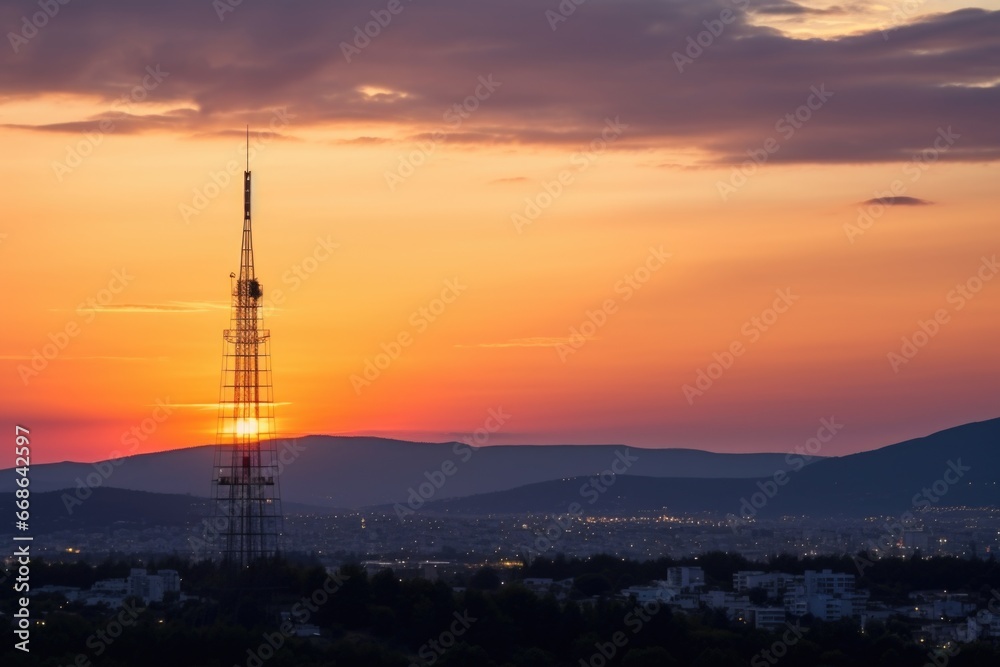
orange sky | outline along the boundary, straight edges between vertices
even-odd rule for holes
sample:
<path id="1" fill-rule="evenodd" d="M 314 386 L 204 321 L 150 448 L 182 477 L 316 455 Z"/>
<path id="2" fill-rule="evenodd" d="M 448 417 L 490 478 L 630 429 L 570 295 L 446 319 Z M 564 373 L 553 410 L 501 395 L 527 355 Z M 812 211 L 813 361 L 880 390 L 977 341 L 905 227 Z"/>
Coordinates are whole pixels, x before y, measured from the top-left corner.
<path id="1" fill-rule="evenodd" d="M 703 160 L 704 144 L 636 140 L 643 123 L 620 114 L 628 128 L 601 153 L 587 155 L 589 140 L 602 132 L 602 116 L 566 143 L 440 141 L 415 173 L 391 190 L 385 177 L 435 124 L 406 118 L 321 123 L 292 106 L 278 138 L 264 137 L 252 158 L 257 274 L 272 302 L 280 289 L 282 303 L 269 310 L 278 428 L 283 433 L 373 434 L 439 441 L 468 435 L 498 406 L 513 417 L 489 443 L 620 443 L 733 451 L 786 451 L 815 434 L 820 418 L 833 416 L 846 426 L 823 454 L 840 454 L 886 444 L 965 422 L 995 417 L 1000 353 L 995 345 L 1000 279 L 986 280 L 972 299 L 952 291 L 976 276 L 994 279 L 1000 246 L 996 222 L 997 162 L 941 159 L 914 178 L 907 160 L 808 160 L 766 164 L 724 202 L 717 183 L 730 177 L 734 163 Z M 0 100 L 0 177 L 5 185 L 0 260 L 7 312 L 0 335 L 3 422 L 33 429 L 36 461 L 103 459 L 122 449 L 122 436 L 153 416 L 158 400 L 171 406 L 170 414 L 142 439 L 141 452 L 212 443 L 231 270 L 238 270 L 241 217 L 240 173 L 194 216 L 183 212 L 240 151 L 239 122 L 255 119 L 251 132 L 266 127 L 276 103 L 213 133 L 166 129 L 106 133 L 79 166 L 60 176 L 52 166 L 85 138 L 82 132 L 38 131 L 13 126 L 65 123 L 107 111 L 101 95 L 40 92 L 11 94 Z M 860 205 L 899 179 L 906 195 L 930 204 L 892 206 L 852 240 L 844 225 L 857 224 Z M 889 356 L 941 309 L 946 321 L 912 359 L 894 368 Z M 559 196 L 521 231 L 512 218 L 564 171 L 570 175 Z M 413 341 L 367 386 L 351 379 L 402 333 Z M 683 391 L 735 342 L 744 350 L 701 396 Z M 780 289 L 798 297 L 765 331 L 750 318 L 766 317 Z M 419 309 L 432 308 L 450 280 L 465 287 L 431 323 Z M 572 334 L 610 299 L 613 311 L 584 343 Z M 63 340 L 65 346 L 38 371 L 29 371 L 34 353 Z M 474 133 L 487 118 L 488 98 L 461 130 Z M 164 100 L 139 106 L 142 114 L 158 114 L 178 106 Z M 647 275 L 652 247 L 671 256 Z M 472 93 L 475 77 L 454 86 Z M 936 127 L 921 134 L 931 146 Z M 851 30 L 872 28 L 857 18 Z M 377 99 L 378 87 L 358 94 Z M 834 29 L 817 22 L 817 35 Z"/>

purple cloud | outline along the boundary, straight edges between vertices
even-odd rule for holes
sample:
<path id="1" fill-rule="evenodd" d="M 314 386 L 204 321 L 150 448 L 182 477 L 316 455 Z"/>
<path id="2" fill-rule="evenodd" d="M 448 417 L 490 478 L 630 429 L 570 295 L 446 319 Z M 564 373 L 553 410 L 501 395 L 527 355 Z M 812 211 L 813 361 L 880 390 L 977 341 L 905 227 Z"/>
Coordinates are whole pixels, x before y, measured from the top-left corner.
<path id="1" fill-rule="evenodd" d="M 159 65 L 170 76 L 145 99 L 158 105 L 153 113 L 143 100 L 131 105 L 115 131 L 212 134 L 255 125 L 265 127 L 273 109 L 286 107 L 295 119 L 282 133 L 357 123 L 405 127 L 409 138 L 450 132 L 445 112 L 474 92 L 479 77 L 492 74 L 503 85 L 454 131 L 454 141 L 469 144 L 529 144 L 580 147 L 599 133 L 606 118 L 620 117 L 630 128 L 619 149 L 705 150 L 704 165 L 739 163 L 771 137 L 778 142 L 772 163 L 858 163 L 908 160 L 933 143 L 939 128 L 950 127 L 961 137 L 940 159 L 956 161 L 993 161 L 1000 158 L 1000 129 L 994 119 L 1000 104 L 1000 13 L 971 8 L 925 18 L 894 28 L 888 40 L 880 30 L 832 39 L 795 39 L 766 26 L 752 25 L 732 0 L 685 2 L 677 0 L 589 1 L 553 29 L 544 13 L 559 3 L 529 0 L 465 3 L 455 0 L 404 1 L 375 37 L 355 38 L 386 3 L 241 3 L 220 20 L 209 1 L 181 0 L 168 4 L 110 0 L 101 4 L 69 3 L 19 49 L 0 49 L 0 91 L 9 100 L 54 93 L 97 95 L 110 106 L 140 84 L 147 67 Z M 812 87 L 824 86 L 835 95 L 787 138 L 776 126 L 807 103 Z M 724 9 L 733 10 L 733 19 L 680 73 L 674 62 Z M 101 117 L 52 124 L 18 125 L 24 131 L 77 132 L 93 128 Z M 29 5 L 0 2 L 0 25 L 17 34 Z M 755 11 L 804 14 L 793 2 L 772 2 Z M 377 142 L 369 128 L 357 142 Z M 345 42 L 359 52 L 345 56 Z"/>

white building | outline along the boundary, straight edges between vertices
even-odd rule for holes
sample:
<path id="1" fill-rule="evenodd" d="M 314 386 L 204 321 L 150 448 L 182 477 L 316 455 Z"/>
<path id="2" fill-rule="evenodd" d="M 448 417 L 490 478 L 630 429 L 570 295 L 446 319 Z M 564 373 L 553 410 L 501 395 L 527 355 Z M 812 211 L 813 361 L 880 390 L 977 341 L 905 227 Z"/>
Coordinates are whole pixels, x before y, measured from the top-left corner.
<path id="1" fill-rule="evenodd" d="M 164 594 L 164 586 L 162 578 L 156 575 L 149 575 L 146 569 L 138 568 L 133 568 L 127 580 L 128 588 L 128 595 L 141 598 L 145 603 L 156 602 L 162 602 Z"/>
<path id="2" fill-rule="evenodd" d="M 783 590 L 784 611 L 795 618 L 810 614 L 823 621 L 831 621 L 852 617 L 860 617 L 867 607 L 868 592 L 855 592 L 856 579 L 854 575 L 834 572 L 828 569 L 820 572 L 809 570 L 799 576 L 781 573 L 741 572 L 734 575 L 734 586 L 739 590 L 751 590 L 760 587 L 768 592 L 769 597 L 778 597 Z"/>
<path id="3" fill-rule="evenodd" d="M 733 574 L 733 587 L 736 592 L 744 592 L 748 590 L 759 586 L 762 578 L 770 577 L 770 574 L 762 571 L 739 571 Z"/>
<path id="4" fill-rule="evenodd" d="M 164 593 L 174 592 L 179 593 L 180 591 L 180 582 L 181 582 L 179 574 L 176 570 L 159 570 L 157 574 L 162 579 Z"/>
<path id="5" fill-rule="evenodd" d="M 695 588 L 704 586 L 704 570 L 700 567 L 668 567 L 666 583 L 668 587 L 676 588 L 682 591 L 688 591 Z"/>
<path id="6" fill-rule="evenodd" d="M 867 602 L 867 597 L 863 595 L 850 594 L 837 596 L 821 593 L 807 597 L 808 612 L 817 618 L 824 621 L 834 621 L 843 618 L 860 617 Z"/>
<path id="7" fill-rule="evenodd" d="M 174 570 L 162 570 L 156 574 L 150 575 L 145 568 L 132 568 L 127 579 L 112 579 L 96 581 L 89 591 L 80 593 L 78 597 L 86 600 L 86 604 L 93 605 L 104 603 L 114 607 L 122 606 L 126 597 L 139 597 L 146 604 L 163 601 L 165 593 L 180 593 L 180 574 Z"/>
<path id="8" fill-rule="evenodd" d="M 733 584 L 735 592 L 744 592 L 759 588 L 765 590 L 771 599 L 778 598 L 783 590 L 794 585 L 796 581 L 796 576 L 780 572 L 767 573 L 759 571 L 741 571 L 733 574 Z"/>
<path id="9" fill-rule="evenodd" d="M 865 609 L 868 595 L 855 592 L 856 579 L 852 574 L 836 573 L 826 569 L 822 571 L 807 570 L 802 576 L 779 572 L 739 571 L 733 575 L 733 587 L 738 594 L 757 589 L 765 590 L 769 599 L 783 599 L 785 612 L 796 618 L 809 614 L 823 620 L 835 620 L 846 617 L 860 616 Z M 777 618 L 777 612 L 763 612 Z"/>
<path id="10" fill-rule="evenodd" d="M 106 604 L 112 607 L 120 607 L 123 603 L 128 594 L 128 585 L 125 579 L 109 579 L 95 582 L 89 591 L 82 593 L 81 596 L 85 601 L 85 605 L 92 605 Z"/>
<path id="11" fill-rule="evenodd" d="M 638 603 L 657 601 L 666 602 L 674 599 L 679 595 L 679 591 L 660 584 L 664 582 L 657 582 L 657 585 L 647 586 L 634 586 L 622 590 L 621 594 L 626 597 L 634 597 Z"/>
<path id="12" fill-rule="evenodd" d="M 785 623 L 786 619 L 786 613 L 785 609 L 778 607 L 753 607 L 748 610 L 747 618 L 748 622 L 752 623 L 755 629 L 774 629 L 782 627 Z"/>
<path id="13" fill-rule="evenodd" d="M 830 569 L 826 569 L 821 572 L 807 570 L 803 578 L 805 590 L 808 595 L 820 594 L 837 595 L 843 595 L 855 592 L 855 575 L 840 573 L 832 573 Z"/>

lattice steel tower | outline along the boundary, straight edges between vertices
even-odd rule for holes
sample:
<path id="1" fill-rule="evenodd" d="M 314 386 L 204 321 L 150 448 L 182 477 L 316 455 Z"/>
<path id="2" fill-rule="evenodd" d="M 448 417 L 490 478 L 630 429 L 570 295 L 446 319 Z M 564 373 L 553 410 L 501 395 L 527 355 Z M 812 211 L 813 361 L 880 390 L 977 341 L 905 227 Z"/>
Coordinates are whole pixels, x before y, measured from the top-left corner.
<path id="1" fill-rule="evenodd" d="M 218 531 L 218 550 L 225 562 L 241 569 L 259 559 L 276 555 L 280 549 L 282 527 L 269 346 L 269 331 L 263 328 L 263 288 L 255 276 L 251 221 L 251 176 L 248 154 L 247 169 L 244 174 L 244 215 L 239 275 L 231 273 L 232 310 L 230 327 L 224 331 L 224 349 L 213 479 L 215 526 Z"/>

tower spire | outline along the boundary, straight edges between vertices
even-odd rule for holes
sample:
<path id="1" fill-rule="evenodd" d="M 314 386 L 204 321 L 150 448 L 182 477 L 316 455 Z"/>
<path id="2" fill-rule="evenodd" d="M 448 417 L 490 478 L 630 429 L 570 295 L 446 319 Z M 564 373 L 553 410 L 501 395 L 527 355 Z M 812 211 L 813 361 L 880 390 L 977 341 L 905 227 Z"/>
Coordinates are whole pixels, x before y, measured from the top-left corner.
<path id="1" fill-rule="evenodd" d="M 249 131 L 247 127 L 247 169 L 244 174 L 244 215 L 239 274 L 233 274 L 231 325 L 224 332 L 224 359 L 213 482 L 216 516 L 215 529 L 221 532 L 219 549 L 225 562 L 241 567 L 278 552 L 282 518 L 278 480 L 278 463 L 276 450 L 268 330 L 263 329 L 263 289 L 255 274 L 251 214 L 251 173 L 249 169 Z"/>

